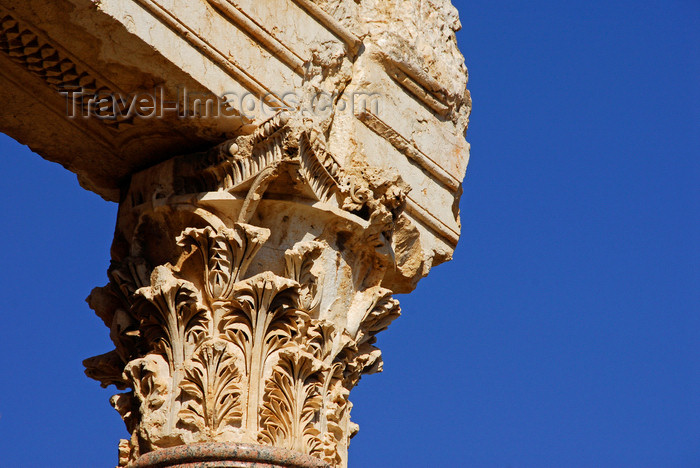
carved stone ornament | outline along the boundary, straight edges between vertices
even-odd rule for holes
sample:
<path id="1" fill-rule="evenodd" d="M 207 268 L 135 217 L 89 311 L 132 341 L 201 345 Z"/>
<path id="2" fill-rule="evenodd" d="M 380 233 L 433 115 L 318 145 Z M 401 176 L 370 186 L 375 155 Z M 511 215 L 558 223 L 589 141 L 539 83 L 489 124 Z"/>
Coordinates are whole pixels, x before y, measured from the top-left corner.
<path id="1" fill-rule="evenodd" d="M 119 215 L 108 285 L 94 289 L 87 301 L 108 326 L 116 350 L 84 361 L 87 376 L 129 392 L 117 394 L 110 400 L 125 422 L 132 439 L 120 443 L 120 466 L 126 466 L 148 452 L 180 445 L 205 442 L 256 443 L 313 456 L 332 466 L 346 466 L 349 439 L 359 430 L 350 420 L 349 392 L 364 374 L 381 371 L 381 357 L 374 336 L 399 315 L 399 305 L 382 282 L 386 272 L 394 267 L 394 232 L 404 203 L 406 188 L 398 176 L 362 169 L 344 170 L 324 148 L 323 139 L 302 119 L 282 112 L 251 133 L 203 153 L 179 157 L 134 176 Z"/>
<path id="2" fill-rule="evenodd" d="M 451 259 L 460 235 L 459 201 L 470 150 L 464 137 L 471 112 L 466 66 L 457 46 L 458 13 L 448 0 L 0 0 L 0 131 L 77 174 L 80 185 L 119 205 L 107 285 L 93 290 L 87 302 L 109 329 L 114 350 L 84 361 L 87 376 L 122 391 L 110 399 L 132 435 L 119 443 L 119 465 L 132 467 L 194 466 L 347 467 L 349 441 L 359 428 L 350 419 L 349 393 L 363 374 L 381 371 L 382 361 L 374 337 L 400 314 L 393 293 L 410 293 L 433 266 Z"/>

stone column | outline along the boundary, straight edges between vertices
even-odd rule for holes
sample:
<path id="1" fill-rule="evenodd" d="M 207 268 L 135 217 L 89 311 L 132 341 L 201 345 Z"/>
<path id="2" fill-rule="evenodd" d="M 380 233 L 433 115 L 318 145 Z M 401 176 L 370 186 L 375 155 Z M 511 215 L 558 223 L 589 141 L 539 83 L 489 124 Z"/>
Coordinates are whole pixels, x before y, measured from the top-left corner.
<path id="1" fill-rule="evenodd" d="M 87 302 L 107 326 L 115 349 L 85 361 L 87 376 L 122 390 L 110 402 L 123 418 L 131 437 L 119 443 L 119 465 L 134 467 L 187 466 L 347 466 L 349 440 L 359 429 L 350 419 L 349 393 L 363 374 L 381 371 L 382 361 L 374 337 L 400 315 L 395 293 L 409 293 L 433 266 L 450 259 L 461 232 L 458 203 L 470 151 L 464 137 L 471 109 L 466 70 L 453 33 L 461 26 L 450 1 L 242 0 L 0 0 L 0 129 L 77 174 L 81 185 L 120 205 L 107 284 L 92 291 Z"/>
<path id="2" fill-rule="evenodd" d="M 415 230 L 400 222 L 408 187 L 399 177 L 376 170 L 343 170 L 312 125 L 299 116 L 282 111 L 251 134 L 227 141 L 206 152 L 178 157 L 134 175 L 120 205 L 108 285 L 94 289 L 87 301 L 108 327 L 116 350 L 85 360 L 86 374 L 107 386 L 134 390 L 116 395 L 110 401 L 124 419 L 132 437 L 120 443 L 120 463 L 141 466 L 167 454 L 183 454 L 181 450 L 150 454 L 156 450 L 203 442 L 261 444 L 316 458 L 299 457 L 300 466 L 314 466 L 313 459 L 335 466 L 346 465 L 348 442 L 358 429 L 350 420 L 348 394 L 363 374 L 381 370 L 381 352 L 374 346 L 375 335 L 399 315 L 399 305 L 383 282 L 396 257 L 408 254 L 391 246 L 411 237 Z M 233 445 L 219 453 L 225 458 L 250 449 Z M 287 453 L 274 449 L 273 458 Z"/>

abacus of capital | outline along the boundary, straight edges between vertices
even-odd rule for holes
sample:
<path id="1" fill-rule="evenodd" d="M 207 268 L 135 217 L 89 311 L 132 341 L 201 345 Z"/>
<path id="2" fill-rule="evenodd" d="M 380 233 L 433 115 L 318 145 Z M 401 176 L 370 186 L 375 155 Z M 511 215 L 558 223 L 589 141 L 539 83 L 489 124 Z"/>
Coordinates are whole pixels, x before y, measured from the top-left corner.
<path id="1" fill-rule="evenodd" d="M 359 428 L 350 419 L 349 393 L 363 374 L 381 371 L 382 363 L 375 336 L 399 316 L 399 302 L 391 294 L 410 292 L 431 267 L 450 259 L 460 233 L 458 203 L 470 149 L 464 138 L 471 106 L 464 61 L 456 46 L 457 12 L 449 1 L 239 0 L 0 0 L 0 96 L 5 108 L 0 117 L 0 130 L 77 174 L 82 186 L 120 204 L 106 285 L 92 290 L 87 303 L 106 324 L 115 349 L 85 360 L 86 375 L 121 391 L 110 399 L 132 437 L 119 443 L 119 466 L 273 466 L 284 467 L 347 466 L 349 441 Z"/>

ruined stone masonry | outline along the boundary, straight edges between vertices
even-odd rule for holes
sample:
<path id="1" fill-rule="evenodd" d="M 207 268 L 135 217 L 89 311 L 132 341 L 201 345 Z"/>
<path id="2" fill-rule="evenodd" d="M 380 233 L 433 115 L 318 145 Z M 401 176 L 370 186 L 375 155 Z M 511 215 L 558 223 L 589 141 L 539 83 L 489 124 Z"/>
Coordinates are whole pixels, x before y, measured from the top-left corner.
<path id="1" fill-rule="evenodd" d="M 349 441 L 359 428 L 351 421 L 349 393 L 364 374 L 382 371 L 382 362 L 375 336 L 401 314 L 393 294 L 410 292 L 431 267 L 450 259 L 460 233 L 458 204 L 470 149 L 464 138 L 471 108 L 465 64 L 454 39 L 459 16 L 448 0 L 11 0 L 0 0 L 0 130 L 77 174 L 82 186 L 120 204 L 106 286 L 94 288 L 86 302 L 105 323 L 115 349 L 84 361 L 87 376 L 120 391 L 109 400 L 124 420 L 131 438 L 119 442 L 119 466 L 273 466 L 284 467 L 347 466 Z"/>

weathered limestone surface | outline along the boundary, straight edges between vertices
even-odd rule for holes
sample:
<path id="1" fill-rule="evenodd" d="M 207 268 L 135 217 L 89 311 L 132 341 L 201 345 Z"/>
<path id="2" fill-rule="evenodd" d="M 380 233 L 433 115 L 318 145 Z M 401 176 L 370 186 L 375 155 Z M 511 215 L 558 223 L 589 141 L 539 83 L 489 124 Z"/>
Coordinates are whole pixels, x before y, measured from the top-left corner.
<path id="1" fill-rule="evenodd" d="M 460 233 L 458 203 L 470 149 L 464 138 L 471 108 L 464 61 L 456 46 L 457 12 L 448 0 L 98 0 L 0 1 L 0 129 L 77 174 L 82 186 L 120 204 L 107 286 L 92 291 L 87 301 L 109 329 L 115 350 L 85 361 L 87 375 L 124 391 L 110 399 L 133 435 L 120 443 L 120 465 L 149 466 L 161 455 L 183 457 L 177 446 L 214 443 L 225 453 L 258 453 L 254 443 L 288 451 L 333 466 L 347 466 L 349 440 L 358 429 L 350 420 L 349 392 L 363 374 L 382 370 L 374 336 L 400 314 L 393 293 L 409 293 L 432 266 L 450 259 Z"/>

